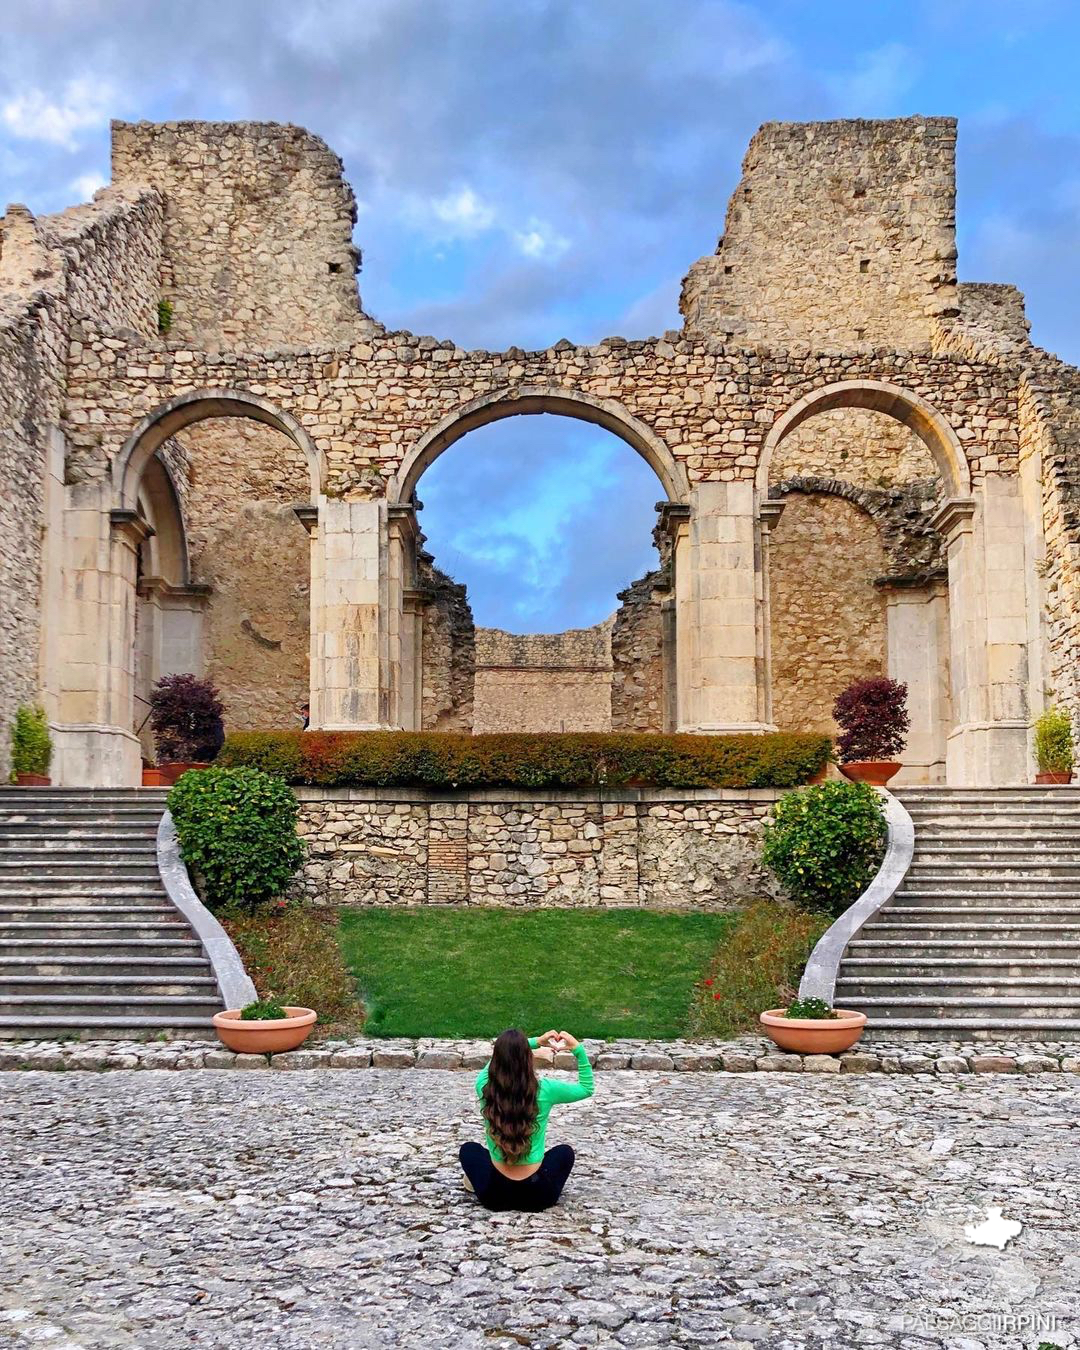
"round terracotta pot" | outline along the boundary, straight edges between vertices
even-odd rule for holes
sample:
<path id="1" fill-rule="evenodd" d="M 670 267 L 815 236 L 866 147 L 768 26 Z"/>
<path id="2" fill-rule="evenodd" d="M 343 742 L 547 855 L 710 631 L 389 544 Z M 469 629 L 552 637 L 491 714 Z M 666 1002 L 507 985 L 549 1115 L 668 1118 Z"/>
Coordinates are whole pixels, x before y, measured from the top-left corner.
<path id="1" fill-rule="evenodd" d="M 850 780 L 864 782 L 876 787 L 883 787 L 903 768 L 902 763 L 893 761 L 872 761 L 854 761 L 843 763 L 839 766 L 842 773 Z"/>
<path id="2" fill-rule="evenodd" d="M 46 787 L 51 785 L 51 780 L 50 776 L 41 774 L 22 772 L 16 774 L 15 779 L 16 785 L 22 787 Z"/>
<path id="3" fill-rule="evenodd" d="M 786 1018 L 783 1009 L 773 1009 L 760 1014 L 760 1022 L 768 1036 L 782 1049 L 801 1054 L 834 1054 L 847 1050 L 860 1039 L 867 1021 L 866 1015 L 853 1010 L 835 1009 L 836 1017 L 826 1019 L 806 1019 Z"/>
<path id="4" fill-rule="evenodd" d="M 228 1048 L 241 1053 L 274 1053 L 292 1050 L 300 1046 L 310 1033 L 317 1019 L 316 1011 L 302 1007 L 286 1006 L 287 1017 L 281 1019 L 243 1021 L 240 1017 L 241 1009 L 229 1009 L 214 1015 L 213 1022 L 219 1038 Z"/>
<path id="5" fill-rule="evenodd" d="M 1067 772 L 1049 771 L 1040 771 L 1036 773 L 1035 781 L 1037 785 L 1059 785 L 1070 784 L 1072 777 L 1071 771 Z"/>

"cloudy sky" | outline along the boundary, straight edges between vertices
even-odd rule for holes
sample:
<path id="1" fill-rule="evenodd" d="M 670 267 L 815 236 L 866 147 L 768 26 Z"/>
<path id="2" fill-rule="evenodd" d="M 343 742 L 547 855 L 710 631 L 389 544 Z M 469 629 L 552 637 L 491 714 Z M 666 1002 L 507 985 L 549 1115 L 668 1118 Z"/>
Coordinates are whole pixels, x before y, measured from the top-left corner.
<path id="1" fill-rule="evenodd" d="M 678 282 L 692 260 L 714 248 L 747 141 L 762 120 L 945 114 L 958 115 L 960 278 L 1012 282 L 1025 290 L 1036 342 L 1080 362 L 1080 5 L 1066 0 L 759 0 L 214 0 L 4 0 L 0 13 L 0 196 L 46 213 L 85 198 L 108 177 L 108 119 L 257 119 L 298 122 L 319 133 L 342 155 L 361 206 L 356 239 L 365 252 L 361 289 L 365 308 L 387 324 L 488 347 L 655 334 L 678 324 Z M 583 424 L 542 417 L 510 419 L 459 441 L 423 478 L 424 528 L 440 561 L 469 586 L 478 620 L 520 631 L 549 631 L 599 620 L 613 608 L 615 591 L 650 566 L 649 530 L 658 483 L 625 445 Z"/>

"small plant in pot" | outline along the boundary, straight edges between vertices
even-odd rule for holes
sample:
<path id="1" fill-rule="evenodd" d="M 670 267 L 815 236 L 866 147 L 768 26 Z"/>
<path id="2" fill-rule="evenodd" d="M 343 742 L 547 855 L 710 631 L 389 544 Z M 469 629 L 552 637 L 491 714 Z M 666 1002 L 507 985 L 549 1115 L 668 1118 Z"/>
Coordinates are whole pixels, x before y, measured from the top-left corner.
<path id="1" fill-rule="evenodd" d="M 224 741 L 223 704 L 214 685 L 191 674 L 176 674 L 163 677 L 152 687 L 150 720 L 158 763 L 156 768 L 144 770 L 143 781 L 145 786 L 171 786 L 186 770 L 206 767 L 217 755 Z"/>
<path id="2" fill-rule="evenodd" d="M 843 731 L 837 741 L 841 772 L 850 779 L 882 788 L 903 766 L 896 758 L 903 750 L 910 724 L 907 708 L 907 685 L 884 677 L 854 681 L 837 697 L 832 715 Z"/>
<path id="3" fill-rule="evenodd" d="M 316 1012 L 311 1009 L 281 1004 L 271 996 L 265 999 L 258 999 L 241 1009 L 229 1009 L 214 1015 L 213 1020 L 218 1036 L 227 1047 L 239 1053 L 279 1053 L 295 1049 L 307 1038 L 316 1022 Z"/>
<path id="4" fill-rule="evenodd" d="M 49 774 L 52 752 L 52 743 L 45 711 L 40 707 L 23 706 L 17 710 L 11 732 L 11 781 L 20 786 L 48 786 L 52 783 Z"/>
<path id="5" fill-rule="evenodd" d="M 760 1014 L 760 1022 L 767 1035 L 782 1049 L 800 1054 L 835 1054 L 850 1049 L 861 1037 L 867 1021 L 866 1015 L 857 1011 L 832 1008 L 826 1001 L 819 998 L 795 999 L 787 1009 L 773 1009 Z"/>
<path id="6" fill-rule="evenodd" d="M 1034 727 L 1034 748 L 1038 769 L 1036 776 L 1036 784 L 1067 784 L 1071 781 L 1074 762 L 1074 746 L 1071 719 L 1067 712 L 1051 705 L 1038 717 Z"/>

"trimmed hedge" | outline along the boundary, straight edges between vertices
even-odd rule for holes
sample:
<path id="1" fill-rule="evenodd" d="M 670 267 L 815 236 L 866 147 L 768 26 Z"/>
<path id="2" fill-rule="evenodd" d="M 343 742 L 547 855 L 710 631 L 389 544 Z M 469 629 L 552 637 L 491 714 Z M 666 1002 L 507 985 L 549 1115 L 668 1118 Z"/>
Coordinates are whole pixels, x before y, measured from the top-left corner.
<path id="1" fill-rule="evenodd" d="M 758 735 L 666 735 L 579 733 L 461 734 L 414 732 L 285 732 L 237 732 L 228 738 L 218 758 L 219 767 L 254 767 L 296 784 L 324 786 L 424 786 L 434 788 L 488 787 L 544 788 L 643 785 L 666 787 L 789 788 L 806 782 L 825 766 L 832 746 L 828 736 L 790 733 Z"/>

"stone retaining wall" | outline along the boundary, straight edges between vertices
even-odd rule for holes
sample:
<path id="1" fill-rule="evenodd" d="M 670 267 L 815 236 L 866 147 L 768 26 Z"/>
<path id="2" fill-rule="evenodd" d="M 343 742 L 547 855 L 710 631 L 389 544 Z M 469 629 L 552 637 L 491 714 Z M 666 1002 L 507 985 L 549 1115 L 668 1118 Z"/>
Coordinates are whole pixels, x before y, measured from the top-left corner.
<path id="1" fill-rule="evenodd" d="M 545 905 L 555 907 L 628 906 L 728 910 L 753 896 L 777 894 L 776 882 L 760 863 L 761 828 L 779 792 L 771 790 L 626 790 L 599 795 L 596 791 L 526 792 L 501 790 L 438 794 L 408 789 L 300 789 L 300 831 L 309 844 L 309 856 L 295 887 L 297 894 L 318 904 L 363 905 L 468 904 L 498 906 Z"/>

